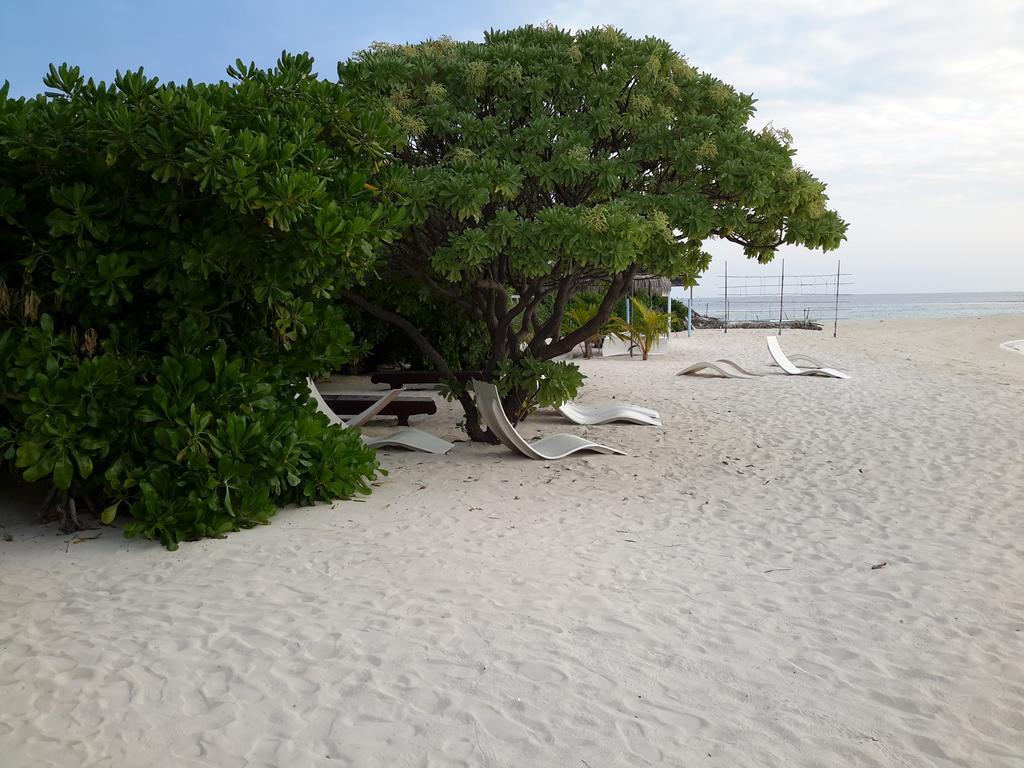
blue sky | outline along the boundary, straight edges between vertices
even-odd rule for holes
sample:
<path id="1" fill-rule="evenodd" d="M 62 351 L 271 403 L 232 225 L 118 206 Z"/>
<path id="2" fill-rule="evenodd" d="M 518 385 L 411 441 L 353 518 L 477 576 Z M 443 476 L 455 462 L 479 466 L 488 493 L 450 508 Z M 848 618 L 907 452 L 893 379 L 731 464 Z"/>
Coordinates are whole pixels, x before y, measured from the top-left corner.
<path id="1" fill-rule="evenodd" d="M 571 29 L 611 23 L 633 34 L 665 37 L 695 65 L 758 97 L 757 127 L 769 121 L 794 133 L 798 162 L 826 181 L 834 204 L 851 223 L 850 241 L 828 256 L 794 249 L 785 253 L 787 274 L 830 272 L 838 256 L 853 275 L 855 292 L 1024 290 L 1024 240 L 1015 232 L 1024 205 L 1024 2 L 976 0 L 970 4 L 940 0 L 717 0 L 586 0 L 508 3 L 330 2 L 149 2 L 0 0 L 0 80 L 10 80 L 13 95 L 31 95 L 41 90 L 41 78 L 50 61 L 77 63 L 87 75 L 108 80 L 115 70 L 142 67 L 164 80 L 219 79 L 235 57 L 269 67 L 282 49 L 311 52 L 323 77 L 334 77 L 336 61 L 376 41 L 405 42 L 446 34 L 459 39 L 479 39 L 484 29 L 548 21 Z M 728 258 L 731 273 L 777 272 L 777 267 L 742 263 L 742 256 L 729 244 L 712 244 L 714 275 Z"/>

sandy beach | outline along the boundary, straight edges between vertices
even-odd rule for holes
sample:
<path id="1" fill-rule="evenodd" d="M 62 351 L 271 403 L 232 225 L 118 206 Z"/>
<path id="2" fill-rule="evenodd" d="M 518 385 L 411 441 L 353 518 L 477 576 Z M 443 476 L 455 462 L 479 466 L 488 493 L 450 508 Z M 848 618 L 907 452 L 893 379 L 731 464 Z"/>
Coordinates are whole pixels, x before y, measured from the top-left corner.
<path id="1" fill-rule="evenodd" d="M 850 381 L 783 376 L 770 366 L 762 331 L 702 331 L 673 338 L 668 355 L 644 362 L 615 358 L 579 361 L 588 378 L 581 404 L 626 400 L 660 410 L 664 427 L 575 427 L 540 413 L 521 426 L 527 437 L 570 431 L 629 451 L 626 457 L 586 455 L 558 462 L 529 462 L 500 448 L 460 442 L 448 456 L 382 452 L 388 474 L 368 500 L 281 511 L 273 525 L 168 552 L 150 542 L 123 540 L 114 527 L 67 536 L 34 522 L 34 509 L 22 499 L 2 502 L 0 553 L 0 764 L 7 768 L 43 766 L 543 766 L 585 768 L 632 766 L 989 768 L 1024 766 L 1024 357 L 999 347 L 1024 336 L 1024 315 L 978 319 L 843 323 L 838 334 L 786 331 L 780 340 L 789 353 L 809 353 L 852 375 Z M 728 357 L 767 375 L 750 381 L 674 376 L 688 362 Z M 458 440 L 456 411 L 441 400 L 438 413 L 413 425 Z M 390 426 L 376 422 L 367 432 L 384 435 Z"/>

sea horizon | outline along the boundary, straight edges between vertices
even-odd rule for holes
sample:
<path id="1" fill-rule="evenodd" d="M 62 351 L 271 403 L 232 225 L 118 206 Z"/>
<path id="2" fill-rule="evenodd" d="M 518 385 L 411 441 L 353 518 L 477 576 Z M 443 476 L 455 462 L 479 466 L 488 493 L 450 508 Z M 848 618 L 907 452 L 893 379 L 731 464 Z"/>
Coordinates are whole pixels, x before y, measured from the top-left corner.
<path id="1" fill-rule="evenodd" d="M 968 291 L 964 292 L 873 293 L 853 293 L 841 292 L 838 298 L 838 320 L 853 320 L 987 316 L 999 314 L 1024 314 L 1024 291 Z M 788 320 L 807 319 L 817 321 L 830 321 L 836 318 L 836 297 L 834 293 L 806 293 L 802 294 L 786 294 L 782 303 L 783 319 Z M 728 307 L 730 320 L 778 320 L 780 303 L 778 295 L 747 295 L 730 292 Z M 721 318 L 726 313 L 724 296 L 693 296 L 694 311 Z M 676 293 L 672 301 L 686 301 Z"/>

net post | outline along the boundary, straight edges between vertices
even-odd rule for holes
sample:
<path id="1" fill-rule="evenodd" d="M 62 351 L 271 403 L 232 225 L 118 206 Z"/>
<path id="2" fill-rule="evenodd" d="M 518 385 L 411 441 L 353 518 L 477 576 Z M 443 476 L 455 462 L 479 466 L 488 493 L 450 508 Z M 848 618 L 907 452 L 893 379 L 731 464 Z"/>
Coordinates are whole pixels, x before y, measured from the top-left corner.
<path id="1" fill-rule="evenodd" d="M 784 260 L 782 258 L 780 282 L 780 294 L 779 317 L 779 335 L 781 335 L 783 326 L 783 314 L 784 292 L 785 273 L 784 268 Z"/>
<path id="2" fill-rule="evenodd" d="M 837 260 L 836 289 L 834 324 L 834 330 L 833 337 L 837 339 L 838 315 L 840 288 L 840 282 L 841 276 L 840 272 L 841 260 Z"/>
<path id="3" fill-rule="evenodd" d="M 692 334 L 692 316 L 693 310 L 692 311 L 693 300 L 693 287 L 691 284 L 689 291 L 689 302 L 687 307 L 688 311 L 687 316 L 687 335 L 689 338 Z"/>
<path id="4" fill-rule="evenodd" d="M 726 260 L 725 265 L 725 298 L 724 302 L 725 306 L 725 311 L 724 313 L 725 317 L 724 321 L 723 332 L 727 334 L 729 314 L 728 293 L 728 264 Z"/>

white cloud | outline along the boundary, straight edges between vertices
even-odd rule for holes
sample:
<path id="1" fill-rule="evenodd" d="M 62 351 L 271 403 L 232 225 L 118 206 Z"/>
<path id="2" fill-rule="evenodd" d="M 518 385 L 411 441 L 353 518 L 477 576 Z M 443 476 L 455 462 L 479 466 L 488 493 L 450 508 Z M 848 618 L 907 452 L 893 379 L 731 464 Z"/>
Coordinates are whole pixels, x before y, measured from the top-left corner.
<path id="1" fill-rule="evenodd" d="M 850 242 L 839 252 L 870 290 L 913 290 L 912 276 L 926 270 L 930 289 L 956 290 L 962 287 L 1024 290 L 1024 249 L 1013 235 L 996 236 L 1016 222 L 994 219 L 1024 208 L 1024 7 L 1020 3 L 983 0 L 974 3 L 879 0 L 861 2 L 724 0 L 714 4 L 684 0 L 593 0 L 560 4 L 546 12 L 553 22 L 573 29 L 611 23 L 634 35 L 653 34 L 668 40 L 695 65 L 758 97 L 757 125 L 770 121 L 794 133 L 799 162 L 828 183 L 833 202 L 851 222 Z"/>

